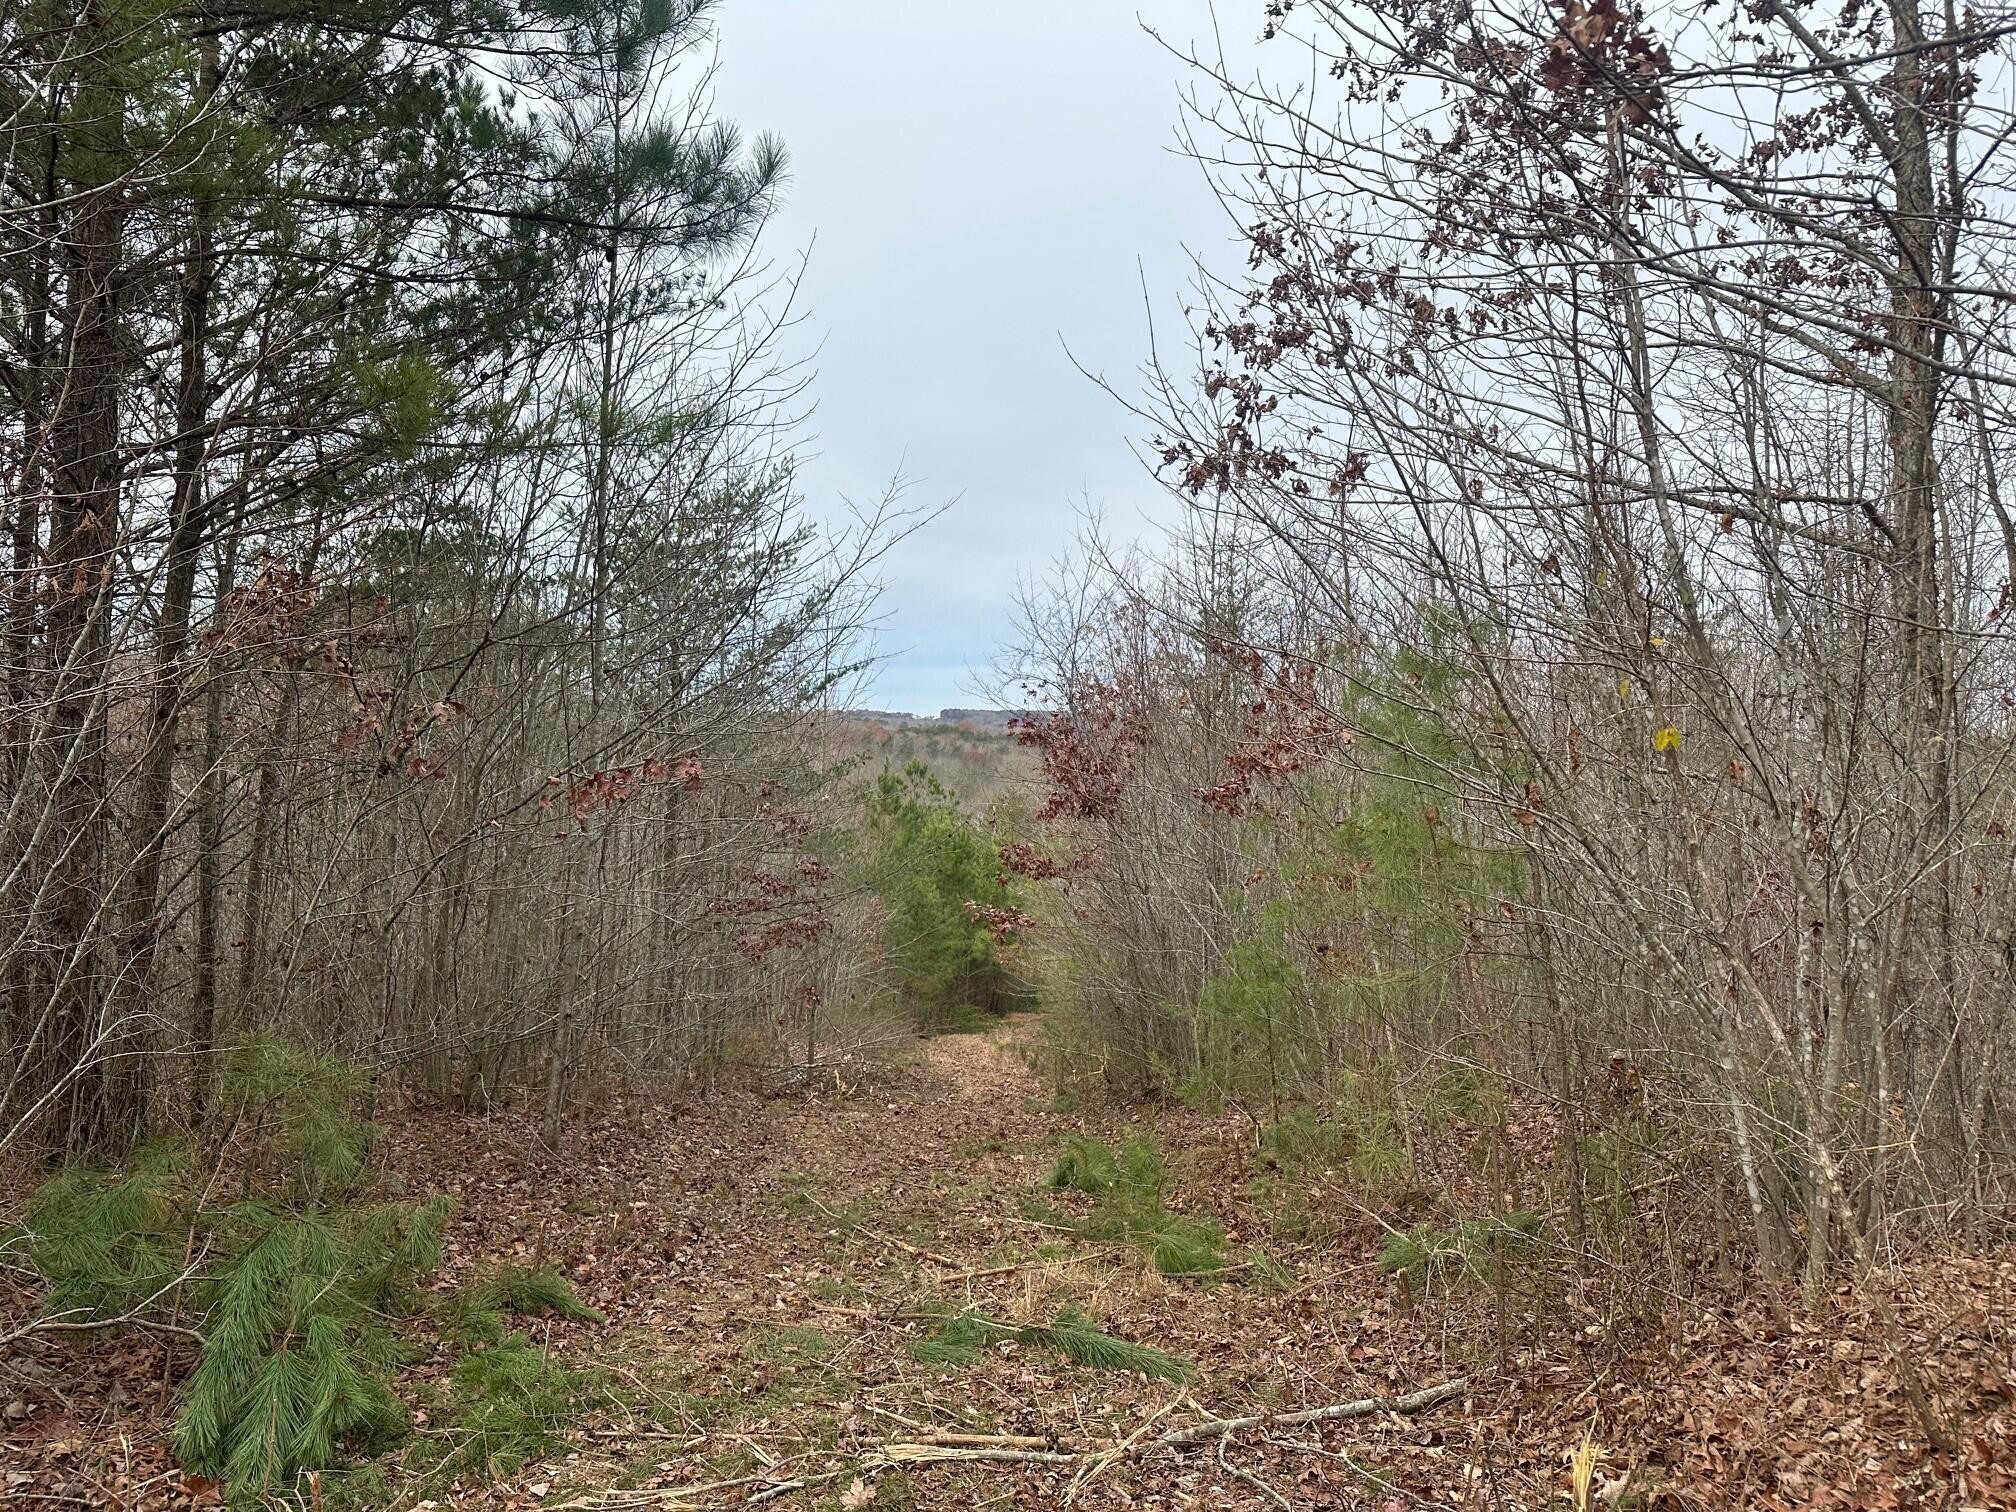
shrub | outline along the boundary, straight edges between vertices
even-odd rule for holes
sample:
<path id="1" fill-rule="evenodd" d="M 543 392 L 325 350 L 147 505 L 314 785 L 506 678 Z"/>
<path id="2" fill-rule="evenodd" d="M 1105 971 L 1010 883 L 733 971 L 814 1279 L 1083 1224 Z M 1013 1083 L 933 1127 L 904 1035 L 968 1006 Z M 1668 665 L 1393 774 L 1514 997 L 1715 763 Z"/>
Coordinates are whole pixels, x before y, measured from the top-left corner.
<path id="1" fill-rule="evenodd" d="M 559 1365 L 521 1334 L 513 1334 L 495 1344 L 464 1355 L 450 1374 L 452 1453 L 440 1469 L 445 1472 L 469 1470 L 488 1477 L 508 1474 L 529 1460 L 565 1451 L 565 1432 L 600 1379 L 599 1371 Z"/>
<path id="2" fill-rule="evenodd" d="M 882 941 L 906 999 L 924 1022 L 935 1027 L 964 1027 L 975 1014 L 1002 1012 L 1026 996 L 1003 957 L 1003 921 L 1019 917 L 1016 894 L 1005 880 L 998 845 L 959 809 L 953 797 L 921 762 L 911 762 L 900 775 L 884 773 L 868 797 L 868 823 L 873 842 L 869 885 L 883 908 Z"/>
<path id="3" fill-rule="evenodd" d="M 1423 1102 L 1423 1114 L 1432 1126 L 1439 1126 L 1450 1122 L 1481 1123 L 1494 1119 L 1502 1110 L 1505 1098 L 1502 1088 L 1484 1069 L 1466 1066 L 1451 1066 L 1438 1077 Z"/>
<path id="4" fill-rule="evenodd" d="M 1263 1133 L 1260 1149 L 1262 1164 L 1274 1171 L 1288 1191 L 1300 1192 L 1322 1171 L 1342 1169 L 1366 1192 L 1377 1192 L 1405 1178 L 1409 1162 L 1396 1117 L 1373 1078 L 1354 1073 L 1348 1080 L 1349 1091 L 1324 1117 L 1307 1109 L 1288 1114 Z"/>
<path id="5" fill-rule="evenodd" d="M 185 1188 L 187 1153 L 178 1147 L 156 1145 L 138 1151 L 125 1172 L 109 1174 L 82 1167 L 59 1171 L 33 1195 L 19 1240 L 29 1263 L 46 1283 L 44 1314 L 97 1319 L 119 1318 L 162 1297 L 179 1279 L 188 1219 Z"/>
<path id="6" fill-rule="evenodd" d="M 392 1326 L 419 1309 L 419 1281 L 437 1266 L 448 1201 L 382 1201 L 367 1179 L 367 1158 L 376 1130 L 356 1112 L 366 1082 L 356 1068 L 275 1039 L 259 1037 L 237 1046 L 221 1058 L 211 1126 L 227 1132 L 215 1148 L 153 1145 L 113 1173 L 76 1167 L 51 1177 L 31 1200 L 20 1247 L 47 1284 L 43 1310 L 68 1322 L 172 1321 L 201 1334 L 201 1351 L 183 1392 L 173 1439 L 186 1469 L 224 1483 L 231 1498 L 250 1500 L 293 1486 L 304 1471 L 330 1468 L 347 1450 L 375 1453 L 405 1433 L 406 1412 L 390 1386 L 391 1371 L 415 1353 Z M 495 1296 L 498 1303 L 546 1297 L 543 1281 L 516 1277 Z M 236 1177 L 237 1200 L 214 1203 L 219 1169 Z"/>
<path id="7" fill-rule="evenodd" d="M 435 1265 L 446 1204 L 419 1207 L 339 1205 L 295 1213 L 241 1203 L 216 1230 L 224 1259 L 193 1288 L 206 1339 L 201 1358 L 186 1387 L 174 1437 L 178 1460 L 244 1495 L 290 1484 L 302 1470 L 332 1466 L 344 1444 L 373 1453 L 403 1435 L 407 1416 L 385 1377 L 412 1354 L 386 1322 L 416 1273 Z"/>
<path id="8" fill-rule="evenodd" d="M 1133 1371 L 1159 1380 L 1188 1381 L 1195 1373 L 1190 1361 L 1154 1348 L 1118 1338 L 1096 1328 L 1080 1311 L 1067 1306 L 1048 1324 L 1012 1324 L 967 1311 L 943 1317 L 926 1336 L 911 1344 L 911 1354 L 922 1362 L 944 1366 L 968 1366 L 979 1363 L 989 1348 L 1010 1341 L 1051 1349 L 1072 1362 L 1089 1368 Z"/>
<path id="9" fill-rule="evenodd" d="M 1067 1189 L 1098 1196 L 1120 1193 L 1129 1198 L 1160 1203 L 1167 1175 L 1159 1152 L 1152 1142 L 1138 1135 L 1129 1135 L 1117 1151 L 1103 1142 L 1085 1135 L 1067 1134 L 1063 1151 L 1047 1183 L 1054 1189 Z"/>
<path id="10" fill-rule="evenodd" d="M 1168 1175 L 1159 1152 L 1151 1141 L 1132 1134 L 1116 1149 L 1088 1136 L 1070 1135 L 1048 1182 L 1053 1189 L 1076 1190 L 1102 1199 L 1091 1215 L 1075 1225 L 1085 1237 L 1129 1242 L 1144 1250 L 1164 1275 L 1206 1275 L 1223 1269 L 1227 1263 L 1225 1230 L 1214 1220 L 1173 1214 L 1164 1203 Z"/>
<path id="11" fill-rule="evenodd" d="M 506 1335 L 506 1315 L 535 1316 L 546 1313 L 577 1320 L 604 1322 L 605 1316 L 581 1303 L 564 1277 L 554 1269 L 502 1265 L 451 1294 L 439 1309 L 438 1320 L 443 1338 L 456 1347 L 469 1348 L 500 1343 Z"/>
<path id="12" fill-rule="evenodd" d="M 1261 1137 L 1260 1152 L 1263 1163 L 1291 1177 L 1316 1169 L 1340 1166 L 1350 1157 L 1351 1143 L 1347 1131 L 1340 1122 L 1321 1119 L 1308 1110 L 1299 1110 L 1289 1114 L 1269 1127 Z"/>
<path id="13" fill-rule="evenodd" d="M 1545 1221 L 1540 1213 L 1521 1211 L 1498 1218 L 1464 1220 L 1451 1227 L 1418 1226 L 1408 1232 L 1389 1235 L 1377 1262 L 1382 1273 L 1403 1275 L 1415 1290 L 1424 1292 L 1433 1284 L 1452 1286 L 1467 1279 L 1488 1284 L 1501 1279 L 1504 1267 L 1532 1254 Z"/>

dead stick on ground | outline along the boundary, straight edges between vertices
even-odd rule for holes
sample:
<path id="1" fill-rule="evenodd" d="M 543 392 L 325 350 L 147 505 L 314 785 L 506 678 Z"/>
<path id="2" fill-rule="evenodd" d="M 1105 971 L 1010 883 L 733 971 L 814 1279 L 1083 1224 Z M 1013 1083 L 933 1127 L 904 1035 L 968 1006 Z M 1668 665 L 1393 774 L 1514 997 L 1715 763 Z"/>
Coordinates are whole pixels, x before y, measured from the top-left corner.
<path id="1" fill-rule="evenodd" d="M 1168 1433 L 1151 1442 L 1150 1447 L 1181 1447 L 1260 1425 L 1291 1426 L 1361 1417 L 1384 1411 L 1406 1414 L 1421 1411 L 1463 1394 L 1470 1387 L 1467 1378 L 1462 1378 L 1395 1398 L 1371 1397 L 1324 1407 L 1283 1413 L 1266 1413 L 1212 1420 Z"/>
<path id="2" fill-rule="evenodd" d="M 1037 1436 L 963 1433 L 946 1431 L 922 1433 L 914 1442 L 936 1446 L 982 1448 L 993 1447 L 1017 1449 L 1043 1449 L 1049 1446 L 1050 1441 Z"/>
<path id="3" fill-rule="evenodd" d="M 1220 1467 L 1228 1476 L 1239 1480 L 1253 1487 L 1284 1512 L 1293 1512 L 1292 1504 L 1282 1495 L 1255 1475 L 1232 1464 L 1228 1453 L 1232 1435 L 1227 1434 L 1218 1439 L 1216 1458 Z"/>
<path id="4" fill-rule="evenodd" d="M 882 1445 L 861 1458 L 863 1470 L 871 1472 L 898 1466 L 944 1462 L 994 1462 L 1042 1464 L 1063 1466 L 1079 1464 L 1085 1456 L 1079 1452 L 977 1447 L 969 1448 L 942 1446 L 919 1442 L 896 1442 Z"/>
<path id="5" fill-rule="evenodd" d="M 1108 1248 L 1074 1256 L 1049 1258 L 1042 1257 L 978 1269 L 960 1271 L 938 1279 L 946 1283 L 959 1282 L 1013 1273 L 1024 1270 L 1055 1266 L 1059 1267 L 1085 1263 L 1101 1258 L 1111 1252 Z"/>
<path id="6" fill-rule="evenodd" d="M 1088 1461 L 1075 1476 L 1065 1495 L 1066 1506 L 1073 1505 L 1078 1497 L 1094 1480 L 1140 1441 L 1152 1427 L 1171 1411 L 1191 1399 L 1188 1392 L 1184 1391 L 1156 1411 L 1122 1441 Z"/>
<path id="7" fill-rule="evenodd" d="M 859 1470 L 869 1474 L 897 1466 L 950 1462 L 988 1462 L 1062 1466 L 1106 1465 L 1120 1459 L 1136 1459 L 1162 1450 L 1188 1447 L 1261 1425 L 1294 1426 L 1368 1416 L 1381 1412 L 1415 1413 L 1460 1396 L 1469 1388 L 1467 1379 L 1459 1379 L 1394 1398 L 1372 1397 L 1312 1409 L 1212 1419 L 1142 1441 L 1137 1433 L 1117 1444 L 1076 1451 L 1021 1447 L 1020 1436 L 1001 1436 L 1007 1443 L 968 1445 L 919 1440 L 886 1442 L 859 1457 Z M 771 1480 L 769 1474 L 682 1488 L 647 1492 L 609 1491 L 564 1504 L 578 1512 L 614 1512 L 620 1508 L 691 1506 L 690 1498 L 734 1487 Z M 768 1484 L 737 1505 L 758 1504 L 816 1484 L 825 1484 L 847 1472 L 846 1467 Z"/>
<path id="8" fill-rule="evenodd" d="M 914 1257 L 944 1266 L 957 1266 L 959 1262 L 943 1255 L 879 1232 L 851 1220 L 829 1208 L 817 1199 L 806 1194 L 811 1204 L 837 1223 L 877 1242 L 893 1247 Z"/>
<path id="9" fill-rule="evenodd" d="M 946 1461 L 990 1461 L 1059 1464 L 1080 1463 L 1088 1459 L 1137 1458 L 1163 1450 L 1188 1447 L 1259 1426 L 1296 1426 L 1368 1416 L 1383 1412 L 1404 1414 L 1422 1411 L 1462 1395 L 1470 1387 L 1467 1378 L 1459 1379 L 1394 1398 L 1375 1397 L 1290 1412 L 1274 1412 L 1211 1420 L 1170 1431 L 1143 1441 L 1074 1452 L 979 1447 L 961 1448 L 918 1442 L 887 1442 L 863 1457 L 864 1468 Z"/>

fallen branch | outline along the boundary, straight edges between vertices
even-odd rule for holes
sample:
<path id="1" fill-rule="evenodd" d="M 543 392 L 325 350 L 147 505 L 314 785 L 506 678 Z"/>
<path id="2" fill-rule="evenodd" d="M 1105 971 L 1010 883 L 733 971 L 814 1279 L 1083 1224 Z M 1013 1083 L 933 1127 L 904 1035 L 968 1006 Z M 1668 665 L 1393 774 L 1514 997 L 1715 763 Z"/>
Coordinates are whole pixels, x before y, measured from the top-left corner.
<path id="1" fill-rule="evenodd" d="M 1248 1484 L 1285 1512 L 1293 1512 L 1292 1504 L 1279 1492 L 1255 1475 L 1232 1464 L 1228 1452 L 1232 1436 L 1226 1435 L 1219 1438 L 1216 1457 L 1220 1468 L 1226 1475 Z"/>
<path id="2" fill-rule="evenodd" d="M 863 1455 L 860 1462 L 864 1471 L 875 1471 L 900 1466 L 945 1462 L 970 1462 L 975 1461 L 1064 1465 L 1076 1464 L 1086 1456 L 1081 1452 L 1040 1450 L 999 1447 L 962 1447 L 912 1441 L 885 1444 Z"/>
<path id="3" fill-rule="evenodd" d="M 1270 1437 L 1266 1442 L 1281 1449 L 1337 1461 L 1363 1480 L 1372 1490 L 1389 1498 L 1398 1498 L 1430 1512 L 1457 1512 L 1454 1508 L 1421 1496 L 1400 1486 L 1384 1475 L 1358 1462 L 1348 1455 L 1316 1444 L 1303 1443 L 1292 1439 Z"/>
<path id="4" fill-rule="evenodd" d="M 1041 1437 L 1025 1435 L 1004 1435 L 941 1431 L 923 1433 L 912 1442 L 928 1445 L 950 1447 L 983 1448 L 1043 1449 L 1049 1447 L 1052 1441 Z"/>
<path id="5" fill-rule="evenodd" d="M 1110 1249 L 1099 1249 L 1083 1254 L 1061 1257 L 1036 1257 L 1025 1260 L 977 1269 L 960 1271 L 937 1279 L 944 1283 L 954 1283 L 1014 1273 L 1025 1270 L 1081 1264 L 1103 1258 Z"/>
<path id="6" fill-rule="evenodd" d="M 1194 1446 L 1262 1425 L 1285 1427 L 1369 1416 L 1383 1412 L 1417 1413 L 1462 1395 L 1470 1385 L 1462 1378 L 1398 1397 L 1370 1397 L 1316 1408 L 1211 1419 L 1145 1439 L 1140 1428 L 1123 1441 L 1077 1450 L 1045 1447 L 1049 1441 L 1024 1435 L 993 1435 L 938 1431 L 874 1446 L 848 1466 L 776 1480 L 774 1467 L 762 1474 L 680 1488 L 593 1493 L 562 1505 L 577 1512 L 605 1512 L 652 1507 L 668 1512 L 697 1507 L 692 1499 L 750 1485 L 757 1488 L 731 1506 L 757 1506 L 815 1485 L 827 1484 L 854 1469 L 869 1475 L 886 1469 L 944 1463 L 997 1463 L 1089 1467 L 1084 1482 L 1115 1462 L 1141 1458 L 1161 1451 Z M 1229 1466 L 1238 1480 L 1253 1479 Z"/>
<path id="7" fill-rule="evenodd" d="M 1373 1397 L 1317 1408 L 1281 1413 L 1263 1413 L 1233 1418 L 1217 1419 L 1168 1433 L 1151 1442 L 1151 1447 L 1181 1447 L 1258 1426 L 1295 1426 L 1367 1416 L 1386 1411 L 1405 1414 L 1422 1411 L 1463 1394 L 1470 1387 L 1467 1378 L 1460 1378 L 1396 1398 Z"/>
<path id="8" fill-rule="evenodd" d="M 1464 1394 L 1470 1386 L 1466 1377 L 1397 1397 L 1370 1397 L 1316 1408 L 1211 1419 L 1146 1439 L 1076 1451 L 982 1445 L 962 1446 L 919 1440 L 887 1442 L 861 1457 L 864 1469 L 949 1461 L 988 1461 L 1018 1463 L 1073 1464 L 1089 1460 L 1137 1459 L 1165 1450 L 1189 1447 L 1260 1426 L 1287 1427 L 1370 1416 L 1382 1412 L 1409 1414 L 1423 1411 Z"/>
<path id="9" fill-rule="evenodd" d="M 1144 1438 L 1162 1418 L 1185 1402 L 1192 1400 L 1186 1390 L 1165 1404 L 1132 1431 L 1125 1440 L 1117 1442 L 1104 1452 L 1089 1459 L 1075 1475 L 1065 1495 L 1065 1506 L 1072 1506 L 1094 1480 Z"/>

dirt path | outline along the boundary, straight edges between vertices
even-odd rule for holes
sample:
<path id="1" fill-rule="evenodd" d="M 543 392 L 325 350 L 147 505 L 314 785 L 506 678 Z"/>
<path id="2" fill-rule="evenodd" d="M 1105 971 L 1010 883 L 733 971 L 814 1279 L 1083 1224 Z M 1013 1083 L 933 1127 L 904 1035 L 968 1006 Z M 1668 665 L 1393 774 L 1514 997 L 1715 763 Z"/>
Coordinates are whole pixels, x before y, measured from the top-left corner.
<path id="1" fill-rule="evenodd" d="M 1074 1450 L 1229 1412 L 1304 1408 L 1431 1383 L 1356 1361 L 1343 1310 L 1317 1310 L 1312 1287 L 1292 1296 L 1242 1283 L 1165 1279 L 1139 1250 L 1066 1233 L 1044 1187 L 1064 1134 L 1082 1124 L 1059 1113 L 1026 1062 L 1027 1022 L 992 1032 L 931 1038 L 891 1074 L 851 1091 L 781 1099 L 735 1098 L 640 1129 L 599 1128 L 587 1142 L 594 1163 L 540 1201 L 549 1169 L 525 1170 L 463 1192 L 466 1214 L 518 1212 L 517 1233 L 500 1235 L 494 1222 L 464 1238 L 465 1255 L 560 1261 L 609 1325 L 554 1325 L 548 1338 L 561 1357 L 593 1356 L 631 1383 L 624 1405 L 569 1464 L 533 1466 L 501 1494 L 602 1508 L 748 1505 L 899 1508 L 1057 1506 L 1084 1467 L 953 1463 L 859 1475 L 852 1463 L 890 1443 L 956 1434 L 1003 1436 Z M 1273 1482 L 1285 1473 L 1296 1506 L 1358 1506 L 1368 1479 L 1324 1455 L 1325 1436 L 1311 1429 L 1294 1464 L 1251 1468 L 1282 1457 L 1277 1446 L 1232 1442 L 1110 1467 L 1076 1492 L 1076 1506 L 1279 1507 Z M 1190 1385 L 1077 1366 L 1052 1350 L 1004 1339 L 957 1369 L 925 1363 L 911 1352 L 939 1314 L 970 1310 L 1018 1324 L 1075 1315 L 1115 1337 L 1172 1352 L 1197 1366 Z M 1360 1430 L 1355 1441 L 1439 1439 L 1442 1430 L 1397 1419 Z M 1184 1173 L 1208 1183 L 1214 1150 L 1189 1151 Z"/>
<path id="2" fill-rule="evenodd" d="M 1037 1023 L 919 1041 L 893 1064 L 784 1094 L 752 1085 L 596 1108 L 557 1156 L 538 1145 L 530 1120 L 416 1115 L 393 1121 L 384 1165 L 408 1191 L 457 1194 L 443 1287 L 502 1263 L 558 1267 L 606 1322 L 530 1319 L 523 1326 L 562 1376 L 556 1440 L 500 1480 L 442 1481 L 439 1448 L 468 1432 L 448 1379 L 455 1355 L 439 1348 L 400 1380 L 417 1432 L 367 1473 L 382 1480 L 328 1501 L 349 1508 L 793 1509 L 1278 1508 L 1515 1512 L 1568 1505 L 1567 1457 L 1595 1424 L 1599 1486 L 1630 1487 L 1619 1507 L 1808 1509 L 2016 1505 L 2016 1257 L 1942 1254 L 1893 1278 L 1892 1299 L 1968 1437 L 1964 1465 L 1928 1455 L 1853 1293 L 1783 1327 L 1756 1291 L 1680 1295 L 1699 1278 L 1603 1273 L 1556 1254 L 1498 1288 L 1460 1283 L 1414 1298 L 1377 1264 L 1390 1234 L 1474 1201 L 1475 1131 L 1444 1130 L 1448 1168 L 1372 1199 L 1331 1170 L 1286 1183 L 1257 1157 L 1246 1122 L 1164 1110 L 1140 1126 L 1167 1163 L 1162 1218 L 1221 1224 L 1229 1269 L 1213 1277 L 1165 1277 L 1141 1244 L 1087 1229 L 1100 1200 L 1046 1187 L 1068 1134 L 1123 1138 L 1122 1113 L 1063 1111 L 1026 1061 Z M 115 1333 L 46 1356 L 32 1443 L 0 1433 L 0 1459 L 23 1486 L 60 1488 L 51 1505 L 214 1506 L 189 1490 L 168 1449 L 178 1369 L 163 1340 Z M 1185 1380 L 1072 1362 L 1054 1331 L 1062 1319 L 1188 1362 Z M 1395 1397 L 1462 1376 L 1471 1387 L 1421 1413 L 1290 1424 L 1283 1417 L 1369 1396 Z M 1090 1466 L 1082 1453 L 1233 1415 L 1273 1415 L 1232 1435 Z M 900 1455 L 951 1437 L 1020 1453 L 1019 1460 L 921 1463 Z M 965 1313 L 1002 1322 L 953 1349 Z M 1662 1221 L 1651 1203 L 1636 1218 L 1648 1232 Z"/>
<path id="3" fill-rule="evenodd" d="M 1778 1329 L 1760 1298 L 1701 1299 L 1663 1315 L 1619 1315 L 1616 1290 L 1579 1289 L 1570 1265 L 1539 1269 L 1501 1296 L 1479 1287 L 1416 1303 L 1376 1262 L 1388 1234 L 1435 1211 L 1424 1192 L 1374 1216 L 1341 1180 L 1307 1193 L 1264 1189 L 1246 1125 L 1168 1111 L 1150 1127 L 1169 1161 L 1169 1207 L 1223 1223 L 1235 1268 L 1216 1279 L 1166 1279 L 1139 1249 L 1069 1232 L 1088 1202 L 1044 1188 L 1067 1132 L 1120 1137 L 1119 1114 L 1063 1114 L 1025 1059 L 1037 1025 L 1026 1019 L 990 1032 L 928 1039 L 899 1067 L 850 1090 L 712 1099 L 690 1111 L 609 1119 L 556 1192 L 550 1163 L 513 1181 L 522 1230 L 510 1244 L 561 1260 L 610 1324 L 555 1328 L 558 1353 L 606 1364 L 634 1387 L 568 1463 L 532 1467 L 500 1499 L 588 1508 L 767 1506 L 805 1508 L 1474 1508 L 1502 1512 L 1566 1505 L 1568 1455 L 1594 1422 L 1607 1446 L 1594 1485 L 1627 1486 L 1639 1507 L 1904 1507 L 1946 1494 L 1861 1318 L 1844 1304 L 1813 1325 Z M 1465 1375 L 1478 1384 L 1428 1412 L 1242 1433 L 1102 1468 L 1020 1462 L 859 1468 L 894 1443 L 976 1434 L 1077 1451 L 1232 1414 L 1291 1413 L 1369 1396 L 1393 1397 Z M 968 1310 L 1016 1323 L 1080 1316 L 1111 1336 L 1176 1354 L 1195 1368 L 1187 1384 L 1073 1364 L 1050 1348 L 995 1339 L 972 1362 L 950 1367 L 916 1357 L 937 1316 Z M 2005 1258 L 1900 1279 L 1899 1301 L 1954 1373 L 2008 1348 L 2007 1326 L 1979 1302 L 2016 1282 Z M 2016 1461 L 2016 1406 L 1988 1384 L 1971 1393 L 1980 1406 L 1994 1485 Z M 471 1215 L 512 1208 L 472 1192 Z M 1994 1493 L 1968 1492 L 1947 1504 L 1988 1506 Z"/>

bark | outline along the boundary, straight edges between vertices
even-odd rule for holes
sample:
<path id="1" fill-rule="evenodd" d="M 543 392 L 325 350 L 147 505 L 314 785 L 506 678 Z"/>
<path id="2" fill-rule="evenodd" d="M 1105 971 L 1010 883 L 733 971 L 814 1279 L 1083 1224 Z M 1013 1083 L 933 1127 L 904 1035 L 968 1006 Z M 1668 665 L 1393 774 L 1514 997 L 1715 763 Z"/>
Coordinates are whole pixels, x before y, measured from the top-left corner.
<path id="1" fill-rule="evenodd" d="M 110 663 L 109 616 L 120 501 L 120 391 L 129 355 L 121 320 L 121 269 L 127 210 L 124 187 L 118 180 L 84 191 L 63 233 L 65 360 L 51 425 L 50 584 L 46 634 L 53 670 L 51 733 L 57 768 L 51 787 L 46 921 L 40 931 L 49 989 L 56 1071 L 70 1078 L 66 1127 L 72 1150 L 117 1150 L 137 1132 L 136 1109 L 116 1102 L 106 1058 L 123 1050 L 124 1025 L 109 1020 L 96 942 L 106 907 L 107 754 Z M 94 89 L 77 106 L 82 119 L 117 111 L 109 90 Z M 87 37 L 109 33 L 111 22 L 94 6 L 84 19 Z"/>
<path id="2" fill-rule="evenodd" d="M 200 1121 L 206 1107 L 209 1081 L 208 1055 L 215 1048 L 219 970 L 221 881 L 225 820 L 225 681 L 213 666 L 204 689 L 204 751 L 197 806 L 198 844 L 194 930 L 195 934 L 189 1035 L 191 1058 L 191 1121 Z M 236 551 L 235 543 L 219 553 L 217 573 L 218 619 L 220 623 L 234 584 Z"/>
<path id="3" fill-rule="evenodd" d="M 134 1025 L 135 1051 L 120 1062 L 120 1101 L 137 1127 L 144 1126 L 151 1100 L 151 1025 L 157 1020 L 155 968 L 162 932 L 160 881 L 170 834 L 178 726 L 187 701 L 192 616 L 198 570 L 210 528 L 209 501 L 204 470 L 209 394 L 210 299 L 215 276 L 211 204 L 200 196 L 193 208 L 179 310 L 180 369 L 177 390 L 171 534 L 166 553 L 164 589 L 132 832 L 133 862 L 128 878 L 114 1000 L 119 1021 Z M 215 37 L 204 41 L 199 100 L 213 96 L 219 80 Z"/>

